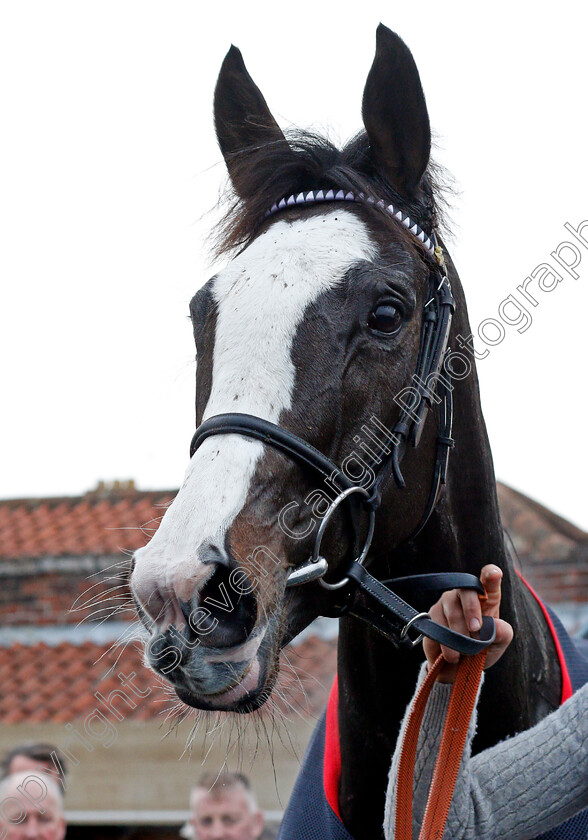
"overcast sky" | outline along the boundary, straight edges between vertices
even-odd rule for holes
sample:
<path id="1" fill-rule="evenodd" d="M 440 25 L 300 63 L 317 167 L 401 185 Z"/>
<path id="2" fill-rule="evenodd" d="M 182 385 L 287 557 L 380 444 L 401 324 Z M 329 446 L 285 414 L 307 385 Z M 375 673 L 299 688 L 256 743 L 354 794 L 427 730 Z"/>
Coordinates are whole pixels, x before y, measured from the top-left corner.
<path id="1" fill-rule="evenodd" d="M 465 288 L 474 332 L 486 318 L 498 319 L 499 304 L 540 264 L 569 236 L 564 226 L 588 219 L 585 4 L 488 3 L 414 3 L 364 1 L 342 12 L 343 4 L 240 2 L 33 2 L 0 5 L 1 132 L 0 137 L 0 267 L 3 295 L 0 335 L 3 363 L 1 497 L 80 494 L 101 480 L 134 478 L 139 488 L 174 488 L 182 481 L 193 424 L 193 350 L 186 308 L 193 293 L 214 272 L 203 239 L 214 222 L 213 206 L 226 177 L 213 133 L 211 107 L 214 84 L 224 54 L 232 42 L 241 47 L 249 69 L 281 124 L 318 127 L 343 140 L 360 128 L 361 93 L 374 51 L 375 29 L 380 20 L 398 32 L 410 46 L 419 67 L 438 144 L 437 158 L 452 171 L 460 192 L 454 199 L 452 251 Z M 588 250 L 582 247 L 577 281 L 568 275 L 550 292 L 539 292 L 525 332 L 506 324 L 504 338 L 478 366 L 498 477 L 588 529 L 585 360 L 588 335 Z"/>

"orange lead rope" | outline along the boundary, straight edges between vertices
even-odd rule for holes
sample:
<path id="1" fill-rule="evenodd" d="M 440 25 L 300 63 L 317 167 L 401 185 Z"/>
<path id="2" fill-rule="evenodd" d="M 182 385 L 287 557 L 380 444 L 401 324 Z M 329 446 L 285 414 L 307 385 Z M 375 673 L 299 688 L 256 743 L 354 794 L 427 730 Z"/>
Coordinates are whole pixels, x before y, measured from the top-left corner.
<path id="1" fill-rule="evenodd" d="M 483 651 L 473 656 L 462 656 L 453 686 L 420 834 L 418 840 L 441 840 L 444 830 L 454 790 L 471 717 L 473 712 L 487 651 Z M 444 660 L 440 654 L 420 687 L 412 705 L 404 737 L 398 769 L 396 804 L 395 840 L 412 840 L 413 781 L 418 737 L 428 698 Z"/>

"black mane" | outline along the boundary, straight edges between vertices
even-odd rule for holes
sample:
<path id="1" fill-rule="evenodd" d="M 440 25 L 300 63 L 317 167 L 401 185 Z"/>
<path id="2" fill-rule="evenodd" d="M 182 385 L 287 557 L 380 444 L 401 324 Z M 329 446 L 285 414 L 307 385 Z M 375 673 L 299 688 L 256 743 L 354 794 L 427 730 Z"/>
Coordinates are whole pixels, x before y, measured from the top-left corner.
<path id="1" fill-rule="evenodd" d="M 341 150 L 322 136 L 307 131 L 288 133 L 288 146 L 284 142 L 268 143 L 253 149 L 248 148 L 231 158 L 231 165 L 238 173 L 239 183 L 247 186 L 248 200 L 241 199 L 230 186 L 221 200 L 228 207 L 219 227 L 214 234 L 213 246 L 217 256 L 225 256 L 247 245 L 258 233 L 265 220 L 268 209 L 284 196 L 320 189 L 346 190 L 384 200 L 403 210 L 428 233 L 438 230 L 443 223 L 443 216 L 438 204 L 444 203 L 440 183 L 445 180 L 440 168 L 431 160 L 416 196 L 409 200 L 396 191 L 372 163 L 369 142 L 365 131 L 358 132 Z M 389 215 L 372 204 L 367 204 L 366 209 L 397 231 L 403 232 L 403 228 L 390 219 Z M 414 238 L 404 231 L 407 242 L 414 246 Z"/>

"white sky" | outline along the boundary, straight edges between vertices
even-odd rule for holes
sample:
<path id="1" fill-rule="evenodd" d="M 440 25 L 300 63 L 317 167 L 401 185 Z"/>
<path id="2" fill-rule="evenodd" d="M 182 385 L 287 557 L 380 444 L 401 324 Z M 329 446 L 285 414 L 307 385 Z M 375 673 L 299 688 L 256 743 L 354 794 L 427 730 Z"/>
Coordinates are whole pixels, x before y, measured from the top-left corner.
<path id="1" fill-rule="evenodd" d="M 453 172 L 461 192 L 455 201 L 453 254 L 467 292 L 472 326 L 496 314 L 499 303 L 567 236 L 562 225 L 588 219 L 586 160 L 586 7 L 579 3 L 401 3 L 368 1 L 349 5 L 300 1 L 295 4 L 120 1 L 26 2 L 0 4 L 0 110 L 0 272 L 3 294 L 0 334 L 3 368 L 0 497 L 77 494 L 93 488 L 98 480 L 134 478 L 141 489 L 179 486 L 183 476 L 193 424 L 193 350 L 186 306 L 193 293 L 213 272 L 203 244 L 224 171 L 213 133 L 211 106 L 215 79 L 226 49 L 235 42 L 280 123 L 326 128 L 343 140 L 360 127 L 361 92 L 373 57 L 375 29 L 380 20 L 401 34 L 412 50 L 420 70 L 433 126 L 441 140 L 437 157 Z M 542 293 L 530 328 L 522 335 L 509 326 L 504 342 L 478 365 L 498 477 L 588 529 L 585 365 L 588 304 L 588 250 L 584 250 L 579 281 L 568 277 L 550 294 Z"/>

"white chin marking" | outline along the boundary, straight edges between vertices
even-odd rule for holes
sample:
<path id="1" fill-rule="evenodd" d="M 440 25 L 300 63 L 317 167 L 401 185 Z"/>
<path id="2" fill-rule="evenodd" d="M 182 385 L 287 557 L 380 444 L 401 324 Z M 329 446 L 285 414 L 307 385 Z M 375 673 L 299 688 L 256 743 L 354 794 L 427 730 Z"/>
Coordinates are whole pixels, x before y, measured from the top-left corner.
<path id="1" fill-rule="evenodd" d="M 295 370 L 291 356 L 293 339 L 308 306 L 322 294 L 339 283 L 348 269 L 359 261 L 374 258 L 376 250 L 365 225 L 348 209 L 338 208 L 321 215 L 315 215 L 293 221 L 278 219 L 214 279 L 213 293 L 217 308 L 217 317 L 211 391 L 203 418 L 226 412 L 248 413 L 275 423 L 283 410 L 290 408 L 295 380 Z M 182 487 L 149 545 L 135 554 L 136 565 L 157 574 L 160 581 L 165 580 L 169 589 L 189 589 L 191 580 L 198 578 L 199 548 L 208 542 L 223 547 L 224 535 L 244 505 L 255 468 L 264 451 L 262 443 L 237 435 L 217 435 L 204 441 L 190 461 Z"/>

